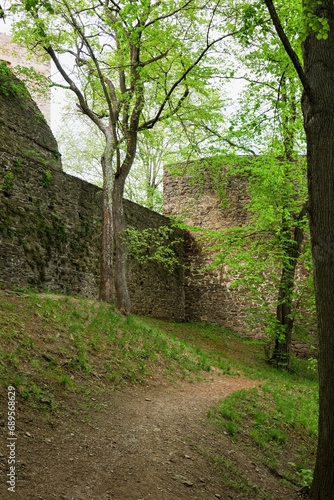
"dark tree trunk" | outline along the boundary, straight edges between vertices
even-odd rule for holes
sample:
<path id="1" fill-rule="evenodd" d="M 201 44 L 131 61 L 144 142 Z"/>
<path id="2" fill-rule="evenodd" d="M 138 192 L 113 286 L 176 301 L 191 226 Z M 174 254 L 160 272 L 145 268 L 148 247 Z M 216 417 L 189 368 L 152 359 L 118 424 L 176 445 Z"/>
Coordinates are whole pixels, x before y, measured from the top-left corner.
<path id="1" fill-rule="evenodd" d="M 327 40 L 317 40 L 314 33 L 309 34 L 304 44 L 304 60 L 306 77 L 311 90 L 303 96 L 303 104 L 304 123 L 307 139 L 308 174 L 309 190 L 309 213 L 314 273 L 316 303 L 318 320 L 319 350 L 319 430 L 318 445 L 313 483 L 311 489 L 311 498 L 319 500 L 332 500 L 334 493 L 334 5 L 333 1 L 323 1 L 317 8 L 316 14 L 329 20 L 329 31 Z"/>
<path id="2" fill-rule="evenodd" d="M 313 481 L 310 494 L 314 500 L 332 500 L 334 492 L 334 284 L 334 83 L 334 1 L 325 0 L 318 2 L 303 2 L 307 14 L 312 14 L 308 21 L 315 19 L 315 26 L 320 26 L 319 18 L 325 22 L 326 31 L 325 38 L 317 39 L 317 33 L 313 32 L 309 22 L 307 24 L 309 31 L 303 46 L 304 60 L 304 70 L 301 65 L 287 38 L 271 0 L 265 0 L 273 22 L 279 36 L 296 69 L 304 88 L 302 104 L 307 145 L 309 206 L 309 216 L 314 274 L 315 293 L 318 323 L 318 334 L 319 342 L 318 355 L 319 377 L 319 429 L 317 455 Z"/>
<path id="3" fill-rule="evenodd" d="M 290 369 L 291 346 L 293 326 L 292 309 L 292 304 L 295 279 L 295 274 L 296 268 L 301 251 L 304 233 L 303 228 L 303 218 L 306 214 L 306 203 L 299 214 L 296 218 L 295 225 L 291 234 L 290 228 L 284 228 L 283 240 L 284 258 L 279 289 L 276 317 L 278 325 L 278 330 L 275 339 L 275 344 L 271 361 L 278 368 Z"/>
<path id="4" fill-rule="evenodd" d="M 279 298 L 282 302 L 278 304 L 277 309 L 276 316 L 278 323 L 277 333 L 275 337 L 275 343 L 272 357 L 270 361 L 273 364 L 278 368 L 290 369 L 291 345 L 293 325 L 293 320 L 291 316 L 292 307 L 291 306 L 292 299 L 285 291 L 283 283 L 285 279 L 285 270 L 283 269 L 281 278 Z"/>

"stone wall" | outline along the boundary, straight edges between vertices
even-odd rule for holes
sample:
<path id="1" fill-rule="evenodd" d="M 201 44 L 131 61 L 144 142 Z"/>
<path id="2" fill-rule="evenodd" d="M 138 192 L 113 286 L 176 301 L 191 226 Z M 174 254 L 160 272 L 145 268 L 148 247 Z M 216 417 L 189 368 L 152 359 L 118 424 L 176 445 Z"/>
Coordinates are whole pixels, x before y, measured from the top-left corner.
<path id="1" fill-rule="evenodd" d="M 203 246 L 198 243 L 193 235 L 190 232 L 187 239 L 186 254 L 185 295 L 185 318 L 189 321 L 204 321 L 220 324 L 225 327 L 244 334 L 249 334 L 247 319 L 249 315 L 249 308 L 251 304 L 250 298 L 243 293 L 239 294 L 237 289 L 230 289 L 230 279 L 223 268 L 211 270 L 203 271 L 203 268 L 210 265 L 212 261 L 213 254 L 205 252 Z"/>
<path id="2" fill-rule="evenodd" d="M 210 265 L 214 254 L 205 251 L 205 245 L 198 242 L 198 233 L 189 232 L 186 242 L 185 309 L 186 320 L 215 322 L 241 333 L 248 333 L 247 319 L 250 302 L 248 297 L 234 289 L 230 290 L 230 279 L 223 268 L 203 272 L 204 267 Z M 183 221 L 188 225 L 206 229 L 222 229 L 246 224 L 249 216 L 245 206 L 249 200 L 247 188 L 247 181 L 241 177 L 228 177 L 226 184 L 226 199 L 224 203 L 220 201 L 209 180 L 204 186 L 199 187 L 198 183 L 189 175 L 177 176 L 171 174 L 165 168 L 164 179 L 164 213 L 169 216 L 181 216 Z"/>
<path id="3" fill-rule="evenodd" d="M 30 97 L 23 83 L 12 75 L 8 74 L 4 71 L 0 76 L 0 151 L 8 153 L 15 160 L 10 159 L 5 168 L 9 168 L 14 160 L 19 167 L 20 161 L 26 159 L 43 163 L 46 169 L 50 167 L 60 170 L 62 169 L 57 143 L 51 132 L 45 119 L 35 103 Z"/>
<path id="4" fill-rule="evenodd" d="M 22 67 L 33 68 L 37 73 L 46 77 L 50 77 L 51 71 L 51 60 L 46 60 L 42 61 L 28 52 L 27 48 L 13 42 L 10 36 L 4 33 L 0 33 L 0 60 L 4 60 L 13 70 L 15 74 L 15 68 L 20 66 Z M 51 114 L 51 93 L 49 92 L 42 96 L 38 88 L 38 85 L 31 83 L 29 86 L 29 90 L 32 96 L 35 100 L 39 109 L 43 114 L 46 121 L 50 126 Z"/>
<path id="5" fill-rule="evenodd" d="M 77 294 L 92 297 L 98 297 L 101 229 L 101 190 L 97 187 L 53 168 L 47 170 L 52 174 L 46 178 L 44 165 L 28 160 L 21 162 L 19 170 L 15 165 L 15 158 L 1 152 L 0 185 L 5 175 L 10 171 L 13 175 L 11 186 L 0 193 L 0 282 L 4 286 L 31 287 Z M 135 259 L 129 259 L 128 274 L 130 294 L 133 305 L 133 312 L 152 315 L 156 317 L 184 320 L 184 311 L 183 266 L 178 266 L 171 274 L 163 267 L 156 264 L 138 264 Z M 169 224 L 169 220 L 162 216 L 130 202 L 125 201 L 125 209 L 128 225 L 137 229 Z M 183 258 L 182 247 L 178 251 L 181 264 Z"/>
<path id="6" fill-rule="evenodd" d="M 101 230 L 101 189 L 62 171 L 57 144 L 34 102 L 21 95 L 3 94 L 0 80 L 0 286 L 5 287 L 28 287 L 73 293 L 91 297 L 98 297 Z M 158 264 L 147 263 L 139 265 L 135 259 L 130 259 L 128 273 L 130 293 L 134 312 L 182 321 L 184 317 L 184 296 L 183 245 L 179 243 L 177 252 L 180 263 L 171 273 Z M 128 226 L 140 229 L 171 224 L 167 218 L 130 202 L 125 202 L 125 210 Z"/>
<path id="7" fill-rule="evenodd" d="M 166 216 L 176 215 L 181 217 L 187 225 L 220 230 L 221 229 L 243 225 L 247 222 L 249 215 L 245 207 L 249 200 L 247 188 L 247 180 L 239 176 L 229 176 L 226 181 L 226 200 L 220 201 L 209 179 L 206 184 L 201 183 L 201 187 L 197 182 L 193 180 L 192 176 L 187 174 L 180 176 L 169 173 L 168 168 L 164 170 L 163 190 L 163 198 L 164 202 L 163 211 Z"/>
<path id="8" fill-rule="evenodd" d="M 260 322 L 250 325 L 250 309 L 254 306 L 251 295 L 239 287 L 231 287 L 231 279 L 227 272 L 226 266 L 211 270 L 202 270 L 212 263 L 214 252 L 207 252 L 207 244 L 199 242 L 199 236 L 205 234 L 204 229 L 212 229 L 216 230 L 246 225 L 249 217 L 249 213 L 246 208 L 249 199 L 247 179 L 239 176 L 229 176 L 225 181 L 225 200 L 222 204 L 209 179 L 198 182 L 190 175 L 174 176 L 165 168 L 164 179 L 164 213 L 169 216 L 181 216 L 184 223 L 190 226 L 197 226 L 196 232 L 190 231 L 186 240 L 185 306 L 185 316 L 187 320 L 215 322 L 243 334 L 254 336 L 261 336 L 264 332 Z M 307 320 L 307 327 L 310 333 L 314 333 L 315 322 L 309 310 L 304 310 L 304 316 Z M 306 272 L 298 266 L 297 273 L 297 280 L 303 280 Z M 276 290 L 273 297 L 266 297 L 269 303 L 275 303 L 276 297 Z M 304 304 L 299 304 L 300 310 Z M 203 233 L 198 229 L 203 228 Z M 272 313 L 276 314 L 273 307 Z"/>
<path id="9" fill-rule="evenodd" d="M 57 144 L 46 122 L 34 102 L 21 92 L 12 91 L 0 75 L 0 287 L 28 287 L 73 293 L 91 297 L 98 297 L 101 230 L 101 190 L 97 187 L 63 172 Z M 242 333 L 249 333 L 247 322 L 251 300 L 245 293 L 230 287 L 230 279 L 224 267 L 210 271 L 202 271 L 212 260 L 213 254 L 205 251 L 205 245 L 201 245 L 192 233 L 175 231 L 173 236 L 181 240 L 175 249 L 179 264 L 170 272 L 158 263 L 146 262 L 141 264 L 133 258 L 129 258 L 128 279 L 133 312 L 146 314 L 165 319 L 215 322 Z M 164 183 L 165 215 L 181 215 L 187 224 L 209 229 L 220 229 L 246 224 L 249 216 L 246 207 L 248 200 L 247 180 L 239 177 L 228 177 L 226 184 L 226 202 L 223 206 L 209 182 L 200 189 L 190 176 L 179 177 L 171 176 L 166 169 Z M 170 219 L 125 200 L 125 210 L 128 227 L 140 230 L 170 225 Z M 14 86 L 19 83 L 13 76 Z M 261 332 L 253 329 L 252 334 Z"/>

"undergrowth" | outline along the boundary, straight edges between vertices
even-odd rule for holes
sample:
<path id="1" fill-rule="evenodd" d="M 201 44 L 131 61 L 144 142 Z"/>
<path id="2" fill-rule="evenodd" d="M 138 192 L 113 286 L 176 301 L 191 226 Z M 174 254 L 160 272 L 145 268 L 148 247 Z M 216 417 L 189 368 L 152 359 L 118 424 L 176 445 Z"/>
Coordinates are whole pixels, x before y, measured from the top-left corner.
<path id="1" fill-rule="evenodd" d="M 277 381 L 271 380 L 264 384 L 259 388 L 238 391 L 208 411 L 209 419 L 219 432 L 229 436 L 231 441 L 241 446 L 251 459 L 264 464 L 271 473 L 291 484 L 301 487 L 310 485 L 312 478 L 312 471 L 314 464 L 314 453 L 317 435 L 317 404 L 316 389 L 312 383 L 285 383 L 281 380 Z"/>
<path id="2" fill-rule="evenodd" d="M 208 420 L 217 433 L 230 441 L 232 447 L 237 445 L 250 463 L 257 462 L 282 481 L 294 487 L 308 486 L 311 482 L 317 433 L 317 371 L 305 360 L 292 359 L 292 372 L 277 371 L 265 362 L 263 341 L 244 338 L 219 326 L 202 323 L 180 324 L 132 315 L 126 318 L 116 313 L 110 305 L 91 300 L 65 296 L 53 296 L 47 294 L 0 292 L 0 379 L 3 392 L 8 385 L 15 386 L 20 399 L 35 409 L 49 413 L 60 411 L 69 393 L 91 396 L 94 391 L 114 390 L 128 384 L 140 383 L 156 375 L 171 379 L 195 379 L 215 367 L 216 373 L 232 376 L 242 376 L 259 381 L 259 388 L 235 392 L 208 411 Z M 238 466 L 236 461 L 223 450 L 219 456 L 211 457 L 214 463 L 221 468 L 221 479 L 236 491 L 236 498 L 264 498 L 252 481 Z"/>
<path id="3" fill-rule="evenodd" d="M 134 316 L 124 317 L 114 312 L 112 305 L 75 297 L 39 295 L 32 293 L 19 294 L 1 292 L 0 327 L 0 377 L 2 386 L 15 385 L 20 396 L 42 410 L 56 409 L 61 400 L 63 391 L 89 391 L 92 380 L 96 388 L 106 385 L 115 388 L 121 387 L 127 383 L 139 383 L 158 371 L 166 377 L 183 378 L 196 376 L 202 371 L 210 371 L 210 360 L 205 352 L 188 346 L 182 341 L 169 338 L 164 332 L 147 324 Z"/>
<path id="4" fill-rule="evenodd" d="M 190 345 L 201 349 L 209 355 L 212 363 L 218 366 L 223 362 L 233 372 L 259 381 L 259 387 L 254 389 L 244 389 L 232 394 L 208 411 L 208 420 L 218 434 L 225 437 L 232 445 L 226 445 L 227 450 L 240 447 L 248 462 L 262 464 L 266 473 L 274 476 L 287 485 L 299 488 L 310 486 L 314 464 L 317 435 L 318 405 L 318 382 L 313 360 L 292 358 L 290 371 L 279 371 L 265 361 L 264 348 L 265 342 L 243 337 L 216 325 L 195 323 L 185 324 L 166 323 L 155 319 L 146 319 L 151 323 Z M 239 468 L 237 462 L 223 449 L 221 455 L 212 457 L 213 462 L 217 464 L 224 481 L 236 491 L 236 495 L 244 495 L 248 498 L 262 498 L 261 493 L 254 490 L 249 477 Z"/>

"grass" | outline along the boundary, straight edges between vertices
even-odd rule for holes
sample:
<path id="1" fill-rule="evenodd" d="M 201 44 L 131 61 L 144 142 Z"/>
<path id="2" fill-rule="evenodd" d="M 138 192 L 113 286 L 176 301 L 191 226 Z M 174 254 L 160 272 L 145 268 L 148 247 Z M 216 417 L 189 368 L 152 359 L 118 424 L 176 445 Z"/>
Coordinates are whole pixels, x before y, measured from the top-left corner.
<path id="1" fill-rule="evenodd" d="M 231 447 L 238 445 L 250 463 L 255 460 L 272 472 L 284 477 L 286 484 L 301 486 L 309 486 L 312 480 L 312 472 L 314 464 L 317 434 L 318 404 L 318 384 L 314 361 L 292 358 L 292 370 L 288 372 L 276 370 L 265 362 L 263 341 L 244 338 L 217 325 L 195 323 L 181 324 L 167 323 L 154 319 L 145 320 L 162 329 L 176 339 L 180 339 L 188 345 L 193 346 L 206 352 L 213 365 L 221 367 L 227 373 L 237 373 L 246 377 L 262 381 L 260 388 L 243 390 L 234 393 L 208 411 L 208 419 L 218 434 L 225 436 L 231 443 Z M 253 490 L 251 498 L 259 498 L 249 481 L 231 458 L 222 453 L 218 461 L 222 464 L 220 469 L 223 476 L 227 472 L 237 493 L 250 495 Z M 213 457 L 213 461 L 217 463 L 217 457 Z M 234 474 L 234 466 L 239 471 Z"/>
<path id="2" fill-rule="evenodd" d="M 145 317 L 130 316 L 126 318 L 116 313 L 110 305 L 75 297 L 42 295 L 30 293 L 0 292 L 0 379 L 2 388 L 13 384 L 21 399 L 35 409 L 46 413 L 59 412 L 71 393 L 91 396 L 94 391 L 114 390 L 128 384 L 140 383 L 157 374 L 172 379 L 195 379 L 215 367 L 221 373 L 231 376 L 242 376 L 261 381 L 259 388 L 238 391 L 210 409 L 208 413 L 208 421 L 218 434 L 231 443 L 226 448 L 237 446 L 249 462 L 256 462 L 282 476 L 287 484 L 306 486 L 311 482 L 317 433 L 317 373 L 306 360 L 293 359 L 291 373 L 277 371 L 265 362 L 263 342 L 242 337 L 219 326 L 202 323 L 178 324 Z M 221 455 L 211 457 L 221 472 L 222 480 L 236 492 L 236 498 L 267 498 L 243 472 L 236 461 L 222 450 Z"/>
<path id="3" fill-rule="evenodd" d="M 127 383 L 140 383 L 158 370 L 167 377 L 186 378 L 196 376 L 202 371 L 210 371 L 210 362 L 206 353 L 187 345 L 181 340 L 172 339 L 162 331 L 147 324 L 142 320 L 134 316 L 124 317 L 116 313 L 110 305 L 78 298 L 64 296 L 56 297 L 31 293 L 18 294 L 1 292 L 0 329 L 0 380 L 3 387 L 10 384 L 15 384 L 21 397 L 40 409 L 55 409 L 62 402 L 62 391 L 84 391 L 89 389 L 89 382 L 93 380 L 96 387 L 107 385 L 113 388 L 121 387 Z"/>
<path id="4" fill-rule="evenodd" d="M 271 380 L 258 389 L 242 390 L 233 394 L 219 404 L 209 410 L 208 417 L 219 433 L 227 434 L 232 441 L 242 448 L 249 458 L 263 464 L 270 470 L 278 473 L 289 483 L 301 487 L 310 485 L 314 463 L 314 453 L 317 435 L 317 406 L 316 387 L 310 382 L 296 382 L 288 384 Z"/>

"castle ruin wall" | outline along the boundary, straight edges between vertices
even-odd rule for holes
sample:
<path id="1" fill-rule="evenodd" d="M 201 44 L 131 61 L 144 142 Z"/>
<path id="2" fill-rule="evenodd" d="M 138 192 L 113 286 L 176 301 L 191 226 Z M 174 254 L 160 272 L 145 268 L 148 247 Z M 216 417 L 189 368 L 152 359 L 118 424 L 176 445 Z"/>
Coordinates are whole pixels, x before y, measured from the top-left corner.
<path id="1" fill-rule="evenodd" d="M 215 251 L 207 251 L 210 246 L 200 237 L 206 235 L 205 230 L 219 230 L 247 225 L 250 215 L 247 206 L 249 199 L 248 182 L 245 177 L 237 176 L 230 176 L 225 179 L 225 192 L 226 200 L 222 203 L 211 183 L 209 178 L 199 183 L 190 175 L 175 175 L 175 165 L 171 172 L 166 168 L 164 174 L 164 215 L 180 217 L 185 224 L 195 228 L 189 230 L 186 240 L 185 301 L 185 318 L 190 321 L 205 321 L 216 323 L 245 335 L 262 336 L 264 331 L 260 321 L 250 324 L 252 317 L 251 311 L 256 305 L 250 293 L 240 286 L 232 286 L 232 279 L 227 266 L 223 264 L 219 267 L 212 269 L 207 269 L 212 263 L 215 255 Z M 306 324 L 311 334 L 314 334 L 315 324 L 314 315 L 300 302 L 299 308 L 304 310 L 304 320 L 301 324 Z M 266 301 L 273 304 L 271 312 L 275 316 L 275 306 L 278 291 L 272 290 L 273 296 L 265 296 Z M 307 274 L 303 268 L 298 264 L 296 273 L 297 283 L 301 283 Z"/>
<path id="2" fill-rule="evenodd" d="M 100 188 L 63 172 L 56 142 L 47 124 L 33 101 L 25 96 L 2 94 L 0 81 L 0 287 L 24 287 L 77 294 L 97 298 L 99 290 L 101 239 L 102 198 Z M 177 250 L 179 262 L 171 273 L 160 264 L 149 262 L 139 264 L 135 258 L 129 258 L 128 272 L 129 288 L 134 312 L 179 321 L 184 320 L 184 288 L 183 245 L 179 244 Z M 168 218 L 125 200 L 125 211 L 128 227 L 139 229 L 171 225 Z"/>

